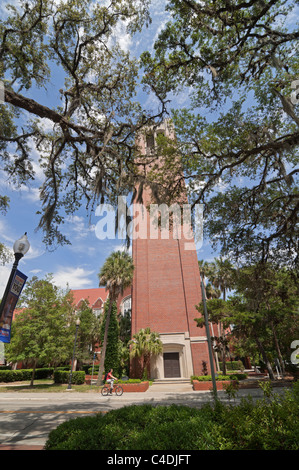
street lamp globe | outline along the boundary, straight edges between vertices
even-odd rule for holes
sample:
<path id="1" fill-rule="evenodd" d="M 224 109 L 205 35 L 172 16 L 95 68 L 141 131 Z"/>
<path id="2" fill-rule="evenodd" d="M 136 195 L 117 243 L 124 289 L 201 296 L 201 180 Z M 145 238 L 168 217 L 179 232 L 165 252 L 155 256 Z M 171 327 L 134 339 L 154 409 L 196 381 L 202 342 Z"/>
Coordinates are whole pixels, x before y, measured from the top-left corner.
<path id="1" fill-rule="evenodd" d="M 30 244 L 27 237 L 27 231 L 21 238 L 16 241 L 15 242 L 13 246 L 14 253 L 15 255 L 24 256 L 28 251 L 30 247 Z"/>

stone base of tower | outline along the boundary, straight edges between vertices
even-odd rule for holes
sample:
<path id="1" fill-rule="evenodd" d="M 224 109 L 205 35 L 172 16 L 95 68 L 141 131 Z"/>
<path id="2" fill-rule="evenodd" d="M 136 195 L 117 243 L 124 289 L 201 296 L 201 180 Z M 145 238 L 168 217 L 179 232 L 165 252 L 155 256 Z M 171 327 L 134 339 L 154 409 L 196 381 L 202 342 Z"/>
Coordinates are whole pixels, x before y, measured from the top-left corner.
<path id="1" fill-rule="evenodd" d="M 193 375 L 203 375 L 206 373 L 210 374 L 210 366 L 208 354 L 207 338 L 204 336 L 190 337 L 188 332 L 182 333 L 166 333 L 160 334 L 160 339 L 163 344 L 163 349 L 162 354 L 152 357 L 147 371 L 150 379 L 189 379 Z M 135 359 L 131 363 L 131 377 L 140 377 L 141 373 L 141 362 Z"/>

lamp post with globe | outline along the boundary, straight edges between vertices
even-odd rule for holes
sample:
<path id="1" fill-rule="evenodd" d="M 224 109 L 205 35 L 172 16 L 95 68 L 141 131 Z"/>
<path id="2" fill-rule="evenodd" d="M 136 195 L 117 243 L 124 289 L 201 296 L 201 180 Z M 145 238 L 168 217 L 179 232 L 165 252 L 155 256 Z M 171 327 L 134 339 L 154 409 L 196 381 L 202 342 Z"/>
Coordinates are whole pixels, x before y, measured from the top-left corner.
<path id="1" fill-rule="evenodd" d="M 71 369 L 69 377 L 69 381 L 68 385 L 67 390 L 72 390 L 72 385 L 71 387 L 72 380 L 72 376 L 74 364 L 75 357 L 76 345 L 78 331 L 80 323 L 80 319 L 78 318 L 76 321 L 76 328 L 75 337 L 73 353 L 72 360 Z"/>
<path id="2" fill-rule="evenodd" d="M 27 237 L 27 232 L 25 232 L 25 233 L 20 239 L 16 240 L 13 246 L 14 255 L 15 259 L 7 285 L 1 302 L 0 309 L 0 318 L 5 305 L 10 288 L 13 280 L 20 260 L 28 251 L 30 247 L 30 244 Z"/>

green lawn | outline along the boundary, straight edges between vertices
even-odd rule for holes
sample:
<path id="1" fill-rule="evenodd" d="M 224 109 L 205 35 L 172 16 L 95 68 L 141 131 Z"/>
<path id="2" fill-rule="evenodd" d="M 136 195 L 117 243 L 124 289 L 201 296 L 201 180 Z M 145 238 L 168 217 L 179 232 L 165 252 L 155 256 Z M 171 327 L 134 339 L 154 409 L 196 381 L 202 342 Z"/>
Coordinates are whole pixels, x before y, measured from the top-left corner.
<path id="1" fill-rule="evenodd" d="M 10 385 L 6 384 L 0 384 L 0 393 L 13 392 L 62 392 L 67 390 L 67 384 L 56 384 L 48 379 L 36 379 L 34 383 L 33 387 L 30 387 L 30 381 L 16 382 Z M 95 385 L 90 386 L 90 385 L 83 384 L 81 385 L 72 385 L 72 390 L 81 392 L 92 393 L 99 393 L 99 387 Z"/>

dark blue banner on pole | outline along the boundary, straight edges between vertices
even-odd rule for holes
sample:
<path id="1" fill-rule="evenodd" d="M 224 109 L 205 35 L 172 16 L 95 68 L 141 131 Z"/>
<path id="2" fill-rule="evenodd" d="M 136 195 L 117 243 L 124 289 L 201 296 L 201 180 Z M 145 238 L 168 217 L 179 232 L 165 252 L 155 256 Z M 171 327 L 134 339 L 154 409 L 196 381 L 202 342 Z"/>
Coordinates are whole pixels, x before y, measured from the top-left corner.
<path id="1" fill-rule="evenodd" d="M 5 303 L 2 310 L 0 321 L 0 341 L 7 343 L 10 343 L 11 324 L 12 322 L 13 313 L 22 290 L 28 277 L 24 275 L 24 274 L 17 270 L 16 270 L 15 274 L 11 283 Z"/>

